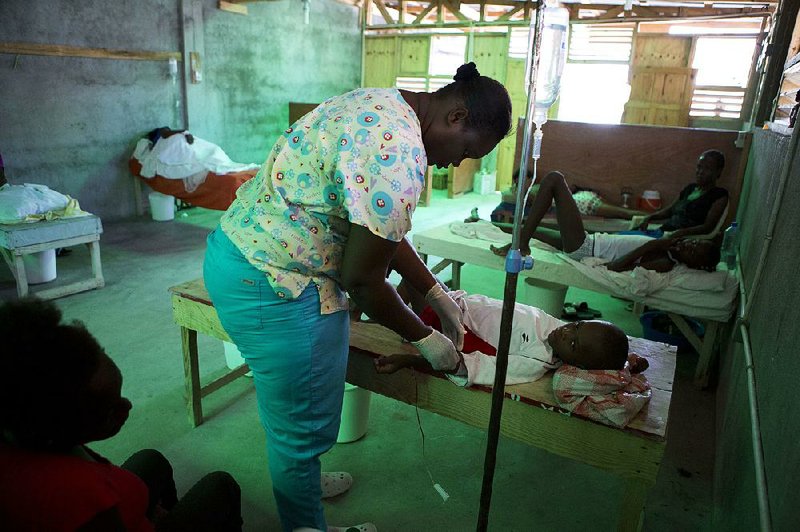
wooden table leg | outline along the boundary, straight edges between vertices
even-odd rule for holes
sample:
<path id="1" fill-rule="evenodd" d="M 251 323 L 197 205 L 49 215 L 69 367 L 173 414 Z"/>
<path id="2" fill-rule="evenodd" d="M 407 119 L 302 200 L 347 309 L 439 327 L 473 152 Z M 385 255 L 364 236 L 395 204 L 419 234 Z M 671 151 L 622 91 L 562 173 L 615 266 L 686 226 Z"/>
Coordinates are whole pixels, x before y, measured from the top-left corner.
<path id="1" fill-rule="evenodd" d="M 617 528 L 619 532 L 638 532 L 642 529 L 644 518 L 644 507 L 647 495 L 651 484 L 640 479 L 625 479 L 625 484 L 621 507 L 619 514 L 619 519 Z"/>
<path id="2" fill-rule="evenodd" d="M 87 244 L 90 250 L 91 258 L 92 270 L 94 278 L 97 282 L 97 287 L 103 287 L 105 284 L 102 269 L 100 253 L 99 241 L 94 241 Z"/>
<path id="3" fill-rule="evenodd" d="M 453 261 L 452 264 L 452 273 L 451 290 L 460 290 L 461 269 L 463 264 L 461 262 Z"/>
<path id="4" fill-rule="evenodd" d="M 22 298 L 28 295 L 29 289 L 26 271 L 23 261 L 22 255 L 18 252 L 14 252 L 14 267 L 17 286 L 18 297 Z"/>
<path id="5" fill-rule="evenodd" d="M 199 372 L 198 352 L 197 343 L 197 331 L 185 327 L 181 327 L 181 334 L 185 380 L 187 405 L 190 421 L 195 428 L 203 423 L 203 416 L 201 398 L 201 388 Z"/>
<path id="6" fill-rule="evenodd" d="M 701 388 L 705 388 L 708 384 L 710 367 L 712 363 L 717 350 L 716 343 L 717 334 L 719 327 L 719 323 L 714 321 L 708 321 L 705 332 L 694 377 L 694 382 L 697 387 Z"/>

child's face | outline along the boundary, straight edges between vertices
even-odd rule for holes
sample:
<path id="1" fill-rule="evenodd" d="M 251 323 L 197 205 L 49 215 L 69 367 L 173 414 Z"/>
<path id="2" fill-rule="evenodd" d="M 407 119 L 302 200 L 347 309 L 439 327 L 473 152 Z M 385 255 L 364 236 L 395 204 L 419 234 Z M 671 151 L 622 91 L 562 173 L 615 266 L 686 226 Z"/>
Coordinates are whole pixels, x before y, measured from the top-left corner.
<path id="1" fill-rule="evenodd" d="M 130 401 L 121 395 L 122 377 L 120 370 L 116 365 L 107 355 L 103 354 L 100 358 L 97 368 L 88 385 L 87 396 L 88 404 L 82 409 L 80 424 L 82 428 L 82 443 L 107 439 L 117 434 L 127 420 L 132 406 Z"/>
<path id="2" fill-rule="evenodd" d="M 609 328 L 614 326 L 606 322 L 599 320 L 588 320 L 569 323 L 554 330 L 549 334 L 547 340 L 553 350 L 554 355 L 560 359 L 566 364 L 572 365 L 583 369 L 620 369 L 611 366 L 617 365 L 609 361 L 609 350 L 611 346 L 609 340 Z"/>

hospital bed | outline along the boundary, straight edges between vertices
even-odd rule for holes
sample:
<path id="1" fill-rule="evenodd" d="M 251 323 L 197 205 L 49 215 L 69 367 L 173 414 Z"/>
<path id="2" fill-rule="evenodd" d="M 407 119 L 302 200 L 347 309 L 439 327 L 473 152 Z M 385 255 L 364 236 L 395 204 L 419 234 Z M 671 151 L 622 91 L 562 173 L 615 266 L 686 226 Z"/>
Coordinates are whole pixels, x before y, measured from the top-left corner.
<path id="1" fill-rule="evenodd" d="M 623 281 L 626 277 L 612 272 L 614 279 L 603 279 L 595 269 L 567 258 L 564 254 L 533 247 L 532 254 L 534 261 L 533 269 L 520 272 L 520 277 L 543 292 L 560 292 L 560 307 L 563 303 L 564 287 L 571 286 L 625 298 L 666 312 L 671 319 L 700 355 L 695 374 L 695 383 L 701 387 L 706 386 L 720 326 L 728 321 L 734 308 L 738 290 L 735 276 L 726 272 L 694 272 L 664 279 L 672 279 L 671 284 L 641 296 L 636 293 L 637 283 L 633 282 L 627 287 Z M 504 258 L 495 255 L 489 248 L 492 242 L 453 234 L 448 224 L 413 234 L 413 243 L 418 252 L 426 259 L 428 255 L 444 259 L 431 269 L 436 274 L 448 266 L 452 268 L 452 289 L 460 288 L 461 266 L 468 264 L 504 271 Z M 701 339 L 685 320 L 687 316 L 703 321 L 706 331 Z M 702 289 L 703 280 L 714 281 L 712 289 Z M 496 241 L 495 246 L 510 242 L 510 235 L 505 235 L 505 242 Z M 524 301 L 528 304 L 536 305 L 536 301 Z M 667 274 L 652 274 L 659 277 Z M 693 286 L 687 290 L 688 283 Z"/>
<path id="2" fill-rule="evenodd" d="M 676 360 L 676 350 L 673 346 L 632 337 L 631 349 L 649 360 L 650 366 L 645 373 L 652 388 L 652 398 L 627 427 L 619 429 L 573 415 L 557 405 L 552 390 L 552 371 L 536 382 L 506 386 L 501 431 L 504 435 L 529 445 L 599 468 L 622 478 L 625 486 L 618 508 L 618 530 L 640 530 L 647 491 L 655 482 L 664 451 Z M 452 383 L 441 374 L 404 369 L 392 374 L 377 374 L 372 361 L 379 355 L 416 352 L 410 344 L 403 342 L 398 335 L 380 325 L 351 321 L 350 352 L 346 381 L 366 389 L 480 428 L 487 428 L 492 397 L 489 387 L 463 388 Z M 191 423 L 196 427 L 203 422 L 202 399 L 246 373 L 249 369 L 245 364 L 202 383 L 200 375 L 197 334 L 201 333 L 229 342 L 201 278 L 170 288 L 174 319 L 181 329 L 187 406 Z"/>
<path id="3" fill-rule="evenodd" d="M 223 211 L 227 209 L 236 197 L 236 192 L 242 184 L 256 175 L 258 169 L 248 170 L 223 174 L 208 172 L 206 180 L 191 192 L 187 192 L 183 180 L 179 179 L 167 179 L 158 175 L 151 178 L 145 178 L 141 176 L 141 164 L 134 158 L 130 158 L 129 163 L 130 172 L 137 178 L 135 192 L 138 214 L 144 214 L 144 200 L 141 188 L 142 183 L 159 193 L 174 197 L 192 205 L 209 209 Z"/>

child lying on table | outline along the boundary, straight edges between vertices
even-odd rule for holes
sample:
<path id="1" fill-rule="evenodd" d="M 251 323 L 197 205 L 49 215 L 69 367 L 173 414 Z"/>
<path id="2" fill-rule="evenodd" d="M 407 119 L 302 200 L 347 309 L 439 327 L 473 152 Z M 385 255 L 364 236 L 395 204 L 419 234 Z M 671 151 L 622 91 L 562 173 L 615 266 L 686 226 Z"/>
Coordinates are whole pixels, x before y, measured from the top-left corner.
<path id="1" fill-rule="evenodd" d="M 650 399 L 650 388 L 644 376 L 639 374 L 649 367 L 647 359 L 628 353 L 628 338 L 622 330 L 607 321 L 594 320 L 565 323 L 534 307 L 517 303 L 514 309 L 506 383 L 510 385 L 539 380 L 548 370 L 557 369 L 552 382 L 558 404 L 568 410 L 607 424 L 624 427 Z M 502 301 L 477 294 L 468 295 L 461 290 L 450 294 L 462 309 L 466 331 L 463 350 L 458 359 L 449 361 L 429 361 L 418 355 L 400 354 L 379 357 L 375 362 L 377 373 L 391 373 L 406 367 L 443 370 L 465 380 L 467 385 L 493 385 L 495 374 L 495 354 L 499 342 Z M 422 321 L 434 328 L 440 327 L 435 314 L 427 306 L 420 314 Z"/>
<path id="2" fill-rule="evenodd" d="M 585 231 L 579 211 L 563 175 L 558 172 L 550 172 L 541 181 L 539 190 L 521 232 L 520 249 L 523 255 L 530 255 L 530 239 L 535 238 L 565 252 L 574 260 L 579 261 L 586 257 L 596 257 L 608 260 L 606 267 L 613 271 L 626 271 L 638 266 L 659 272 L 668 272 L 677 264 L 681 263 L 690 268 L 714 271 L 720 259 L 719 243 L 711 240 L 666 238 L 657 240 L 648 236 L 598 233 L 589 234 Z M 556 213 L 559 229 L 553 230 L 537 227 L 554 200 L 556 205 Z M 492 251 L 500 255 L 506 255 L 511 244 L 499 248 L 492 246 Z"/>

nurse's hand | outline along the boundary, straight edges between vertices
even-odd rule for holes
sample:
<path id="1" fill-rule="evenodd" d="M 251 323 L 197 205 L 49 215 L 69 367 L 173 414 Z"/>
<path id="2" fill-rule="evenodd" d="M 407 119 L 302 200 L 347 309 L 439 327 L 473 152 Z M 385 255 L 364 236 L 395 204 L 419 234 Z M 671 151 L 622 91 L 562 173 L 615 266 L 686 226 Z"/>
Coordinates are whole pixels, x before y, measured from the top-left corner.
<path id="1" fill-rule="evenodd" d="M 423 357 L 428 361 L 435 370 L 444 371 L 454 371 L 459 365 L 460 358 L 453 343 L 445 336 L 435 329 L 428 336 L 418 341 L 411 342 L 420 352 Z"/>
<path id="2" fill-rule="evenodd" d="M 445 336 L 450 339 L 458 351 L 462 350 L 464 341 L 465 329 L 463 325 L 463 312 L 459 306 L 442 287 L 437 281 L 424 297 L 436 313 L 440 320 L 442 325 L 442 330 Z"/>

